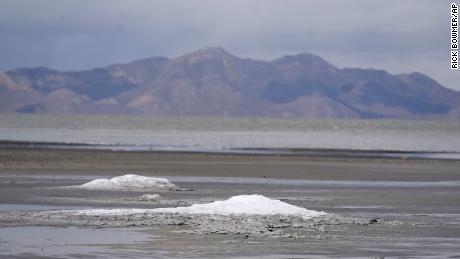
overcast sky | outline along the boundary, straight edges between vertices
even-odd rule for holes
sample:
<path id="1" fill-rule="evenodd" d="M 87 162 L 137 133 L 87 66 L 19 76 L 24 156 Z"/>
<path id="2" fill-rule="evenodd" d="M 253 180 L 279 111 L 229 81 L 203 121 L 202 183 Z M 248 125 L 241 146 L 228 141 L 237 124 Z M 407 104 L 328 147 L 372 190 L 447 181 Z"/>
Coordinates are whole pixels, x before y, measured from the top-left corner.
<path id="1" fill-rule="evenodd" d="M 108 0 L 0 0 L 0 70 L 29 66 L 45 66 L 62 70 L 87 69 L 154 56 L 175 57 L 205 46 L 220 46 L 237 56 L 261 59 L 272 59 L 283 55 L 304 52 L 310 52 L 321 56 L 338 67 L 355 67 L 385 69 L 392 73 L 401 73 L 419 71 L 427 74 L 448 87 L 460 90 L 460 71 L 450 71 L 450 1 L 401 1 L 345 1 L 243 0 L 239 1 L 199 0 L 192 1 Z"/>

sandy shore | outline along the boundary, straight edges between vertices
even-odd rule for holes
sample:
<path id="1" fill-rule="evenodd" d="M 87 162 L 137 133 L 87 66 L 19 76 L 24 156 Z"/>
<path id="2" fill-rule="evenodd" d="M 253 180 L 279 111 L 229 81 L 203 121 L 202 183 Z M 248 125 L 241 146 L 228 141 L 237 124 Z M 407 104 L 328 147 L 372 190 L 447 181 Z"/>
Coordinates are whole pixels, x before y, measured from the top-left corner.
<path id="1" fill-rule="evenodd" d="M 206 257 L 229 257 L 248 258 L 255 256 L 274 258 L 315 256 L 322 257 L 372 257 L 376 256 L 413 257 L 438 256 L 444 258 L 460 254 L 460 162 L 451 161 L 347 158 L 286 156 L 194 154 L 187 153 L 123 152 L 20 148 L 11 149 L 5 148 L 0 151 L 0 256 L 31 257 L 35 256 L 66 257 L 72 252 L 74 258 L 84 258 L 89 254 L 116 257 Z M 237 195 L 255 193 L 298 206 L 331 214 L 344 219 L 336 224 L 283 219 L 283 224 L 275 224 L 280 218 L 218 218 L 176 217 L 170 218 L 135 216 L 120 217 L 118 221 L 111 217 L 79 217 L 47 213 L 52 210 L 87 208 L 151 208 L 183 206 L 220 200 Z M 61 187 L 81 184 L 98 177 L 117 176 L 126 173 L 166 177 L 186 191 L 167 191 L 159 193 L 161 198 L 157 201 L 141 200 L 142 192 L 100 191 L 81 190 Z M 105 233 L 124 233 L 128 238 L 111 240 Z M 256 234 L 257 229 L 271 233 L 273 228 L 278 235 Z M 233 228 L 239 221 L 246 232 Z M 67 237 L 65 246 L 60 243 L 63 236 Z M 85 235 L 92 235 L 91 241 L 86 241 Z M 77 254 L 73 247 L 80 247 Z M 34 215 L 39 211 L 41 216 Z"/>

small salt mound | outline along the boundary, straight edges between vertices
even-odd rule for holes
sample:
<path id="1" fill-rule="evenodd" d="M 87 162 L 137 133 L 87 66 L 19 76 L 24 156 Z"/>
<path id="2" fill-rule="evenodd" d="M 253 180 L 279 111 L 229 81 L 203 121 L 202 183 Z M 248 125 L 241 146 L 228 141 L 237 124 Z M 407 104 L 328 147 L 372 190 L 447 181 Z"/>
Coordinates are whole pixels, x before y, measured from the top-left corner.
<path id="1" fill-rule="evenodd" d="M 158 201 L 160 199 L 160 195 L 158 194 L 145 194 L 141 196 L 138 198 L 142 201 Z"/>
<path id="2" fill-rule="evenodd" d="M 141 189 L 143 190 L 148 189 L 155 189 L 153 190 L 162 189 L 169 189 L 169 190 L 177 188 L 175 185 L 168 180 L 163 178 L 148 177 L 132 174 L 127 174 L 122 176 L 116 177 L 109 179 L 96 179 L 84 184 L 80 185 L 79 187 L 84 189 L 95 190 L 133 190 L 133 191 Z"/>
<path id="3" fill-rule="evenodd" d="M 324 215 L 327 213 L 307 209 L 289 204 L 278 200 L 271 199 L 261 195 L 256 194 L 252 195 L 241 195 L 235 196 L 223 201 L 217 201 L 205 204 L 195 204 L 188 207 L 166 208 L 153 209 L 152 212 L 167 213 L 203 214 L 220 215 L 291 215 L 300 216 L 308 218 Z"/>

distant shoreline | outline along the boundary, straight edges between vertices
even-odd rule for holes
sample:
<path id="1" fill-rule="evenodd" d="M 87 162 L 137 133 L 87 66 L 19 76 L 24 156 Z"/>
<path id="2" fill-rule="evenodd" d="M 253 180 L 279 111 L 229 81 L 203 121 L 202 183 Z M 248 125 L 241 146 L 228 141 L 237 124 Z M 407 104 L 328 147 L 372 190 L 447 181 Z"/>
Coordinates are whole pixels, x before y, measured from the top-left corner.
<path id="1" fill-rule="evenodd" d="M 41 149 L 56 150 L 76 150 L 85 151 L 96 150 L 116 152 L 128 152 L 167 153 L 173 154 L 177 153 L 186 154 L 232 155 L 253 156 L 282 156 L 322 158 L 335 158 L 380 159 L 405 160 L 447 160 L 460 161 L 460 152 L 413 151 L 395 150 L 334 149 L 328 148 L 228 148 L 221 148 L 221 149 L 202 147 L 166 147 L 151 145 L 103 144 L 93 143 L 54 142 L 21 141 L 9 140 L 0 140 L 0 149 L 24 149 L 37 150 Z"/>

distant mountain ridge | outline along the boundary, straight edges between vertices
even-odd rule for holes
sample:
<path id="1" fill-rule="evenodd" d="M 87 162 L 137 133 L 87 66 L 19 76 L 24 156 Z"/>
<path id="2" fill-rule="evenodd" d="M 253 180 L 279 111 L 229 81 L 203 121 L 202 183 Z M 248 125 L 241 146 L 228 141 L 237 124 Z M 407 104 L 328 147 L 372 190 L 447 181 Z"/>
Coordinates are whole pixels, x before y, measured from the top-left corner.
<path id="1" fill-rule="evenodd" d="M 339 69 L 316 55 L 305 53 L 287 56 L 271 61 L 263 61 L 237 57 L 218 47 L 209 47 L 175 58 L 154 57 L 123 64 L 118 64 L 86 71 L 61 72 L 42 67 L 36 68 L 22 68 L 0 73 L 0 112 L 42 113 L 182 115 L 308 117 L 329 118 L 443 118 L 460 119 L 460 93 L 444 87 L 428 76 L 418 73 L 392 75 L 382 70 L 350 68 Z"/>

